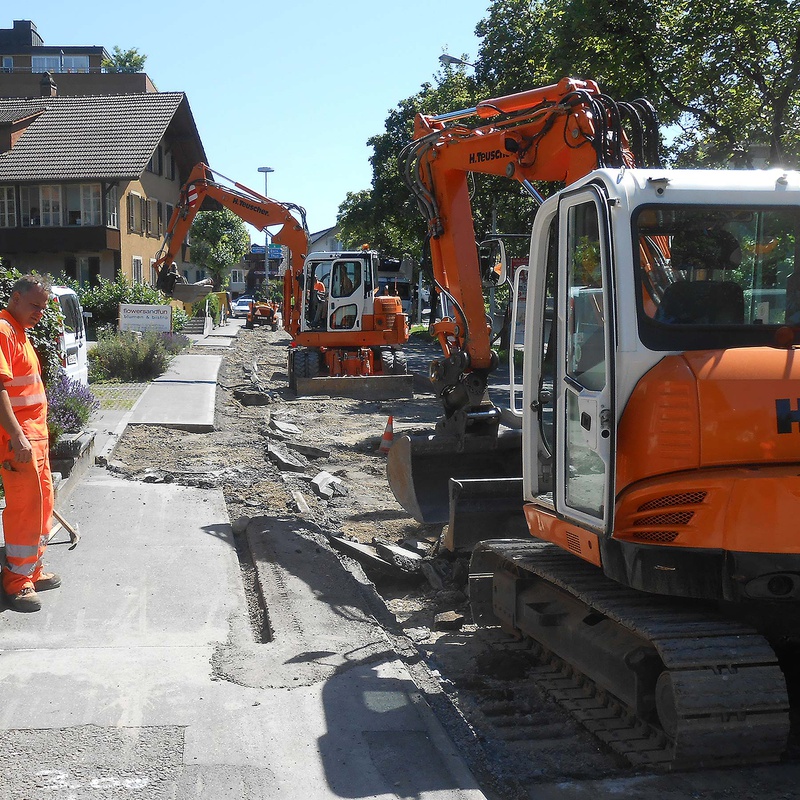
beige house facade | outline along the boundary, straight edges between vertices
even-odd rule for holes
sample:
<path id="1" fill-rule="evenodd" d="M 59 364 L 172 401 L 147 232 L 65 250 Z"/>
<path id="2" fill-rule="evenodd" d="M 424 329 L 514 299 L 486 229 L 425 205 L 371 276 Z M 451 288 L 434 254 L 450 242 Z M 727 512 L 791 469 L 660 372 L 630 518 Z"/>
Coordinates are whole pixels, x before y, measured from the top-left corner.
<path id="1" fill-rule="evenodd" d="M 99 67 L 104 48 L 44 48 L 32 22 L 15 20 L 13 29 L 0 30 L 0 159 L 0 255 L 5 263 L 24 271 L 34 270 L 90 283 L 101 277 L 110 281 L 120 274 L 137 283 L 155 283 L 154 264 L 182 187 L 195 164 L 207 160 L 186 96 L 182 92 L 157 93 L 145 74 L 103 74 Z M 200 279 L 185 245 L 177 267 L 191 281 Z M 30 71 L 47 62 L 57 71 L 37 74 Z"/>

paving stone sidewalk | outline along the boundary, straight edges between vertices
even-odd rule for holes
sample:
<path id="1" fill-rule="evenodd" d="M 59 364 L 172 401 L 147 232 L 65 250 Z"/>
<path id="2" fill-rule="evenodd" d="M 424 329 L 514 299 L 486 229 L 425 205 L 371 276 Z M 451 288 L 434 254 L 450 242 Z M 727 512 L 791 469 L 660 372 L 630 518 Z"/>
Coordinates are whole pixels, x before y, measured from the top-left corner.
<path id="1" fill-rule="evenodd" d="M 130 410 L 150 383 L 144 382 L 142 383 L 96 383 L 90 384 L 90 390 L 100 403 L 101 410 Z"/>

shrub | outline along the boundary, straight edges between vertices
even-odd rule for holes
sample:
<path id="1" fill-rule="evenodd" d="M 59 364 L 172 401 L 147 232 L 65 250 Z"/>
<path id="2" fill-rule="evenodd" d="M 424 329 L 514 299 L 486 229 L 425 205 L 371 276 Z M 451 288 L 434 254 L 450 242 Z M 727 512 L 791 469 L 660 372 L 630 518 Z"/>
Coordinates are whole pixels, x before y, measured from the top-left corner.
<path id="1" fill-rule="evenodd" d="M 173 306 L 172 321 L 173 333 L 179 333 L 184 330 L 189 319 L 188 314 L 181 308 Z"/>
<path id="2" fill-rule="evenodd" d="M 188 344 L 188 338 L 179 334 L 167 334 L 152 332 L 141 334 L 134 332 L 120 332 L 101 336 L 97 344 L 89 353 L 90 380 L 94 382 L 104 382 L 116 380 L 123 382 L 146 382 L 163 374 L 173 356 Z"/>
<path id="3" fill-rule="evenodd" d="M 206 316 L 206 307 L 208 307 L 208 316 L 211 316 L 215 325 L 219 324 L 220 316 L 220 303 L 219 298 L 216 293 L 211 293 L 206 296 L 198 299 L 192 305 L 191 317 L 202 317 Z"/>
<path id="4" fill-rule="evenodd" d="M 118 321 L 119 304 L 167 305 L 170 301 L 162 292 L 146 284 L 131 283 L 124 275 L 119 274 L 113 282 L 100 278 L 96 285 L 89 287 L 83 286 L 76 289 L 85 312 L 91 312 L 92 316 L 89 320 L 89 330 L 95 335 L 100 336 L 99 331 L 109 327 L 116 329 Z"/>
<path id="5" fill-rule="evenodd" d="M 87 387 L 78 381 L 69 378 L 64 371 L 59 371 L 58 375 L 46 390 L 48 401 L 48 415 L 47 419 L 50 439 L 50 446 L 54 447 L 66 433 L 77 433 L 83 430 L 90 418 L 92 413 L 99 408 L 99 402 Z"/>

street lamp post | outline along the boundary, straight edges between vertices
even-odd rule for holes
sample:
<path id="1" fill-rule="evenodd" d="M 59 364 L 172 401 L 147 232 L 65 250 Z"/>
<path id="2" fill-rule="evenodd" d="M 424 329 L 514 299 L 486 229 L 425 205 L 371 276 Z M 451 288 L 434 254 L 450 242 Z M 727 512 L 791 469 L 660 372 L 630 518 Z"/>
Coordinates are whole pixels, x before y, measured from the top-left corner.
<path id="1" fill-rule="evenodd" d="M 475 65 L 460 58 L 451 55 L 446 53 L 439 56 L 439 61 L 444 65 L 454 65 L 475 67 Z"/>
<path id="2" fill-rule="evenodd" d="M 264 279 L 267 283 L 269 279 L 269 232 L 267 228 L 265 228 L 265 272 Z M 264 174 L 264 196 L 268 198 L 268 175 L 276 170 L 267 166 L 258 167 L 258 171 Z"/>

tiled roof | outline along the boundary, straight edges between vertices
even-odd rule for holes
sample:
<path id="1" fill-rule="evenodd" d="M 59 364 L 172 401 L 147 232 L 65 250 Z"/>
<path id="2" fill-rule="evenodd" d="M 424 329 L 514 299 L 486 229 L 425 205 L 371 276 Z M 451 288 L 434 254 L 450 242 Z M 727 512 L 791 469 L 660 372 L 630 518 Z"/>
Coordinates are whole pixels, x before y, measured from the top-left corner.
<path id="1" fill-rule="evenodd" d="M 73 96 L 38 98 L 0 98 L 0 123 L 13 122 L 43 111 L 27 128 L 11 149 L 0 154 L 0 182 L 32 182 L 101 179 L 136 179 L 142 174 L 158 144 L 175 118 L 182 130 L 199 139 L 184 93 L 148 93 L 110 96 Z"/>
<path id="2" fill-rule="evenodd" d="M 36 115 L 42 111 L 42 108 L 36 109 L 32 107 L 26 108 L 6 108 L 0 109 L 0 124 L 14 123 Z"/>

